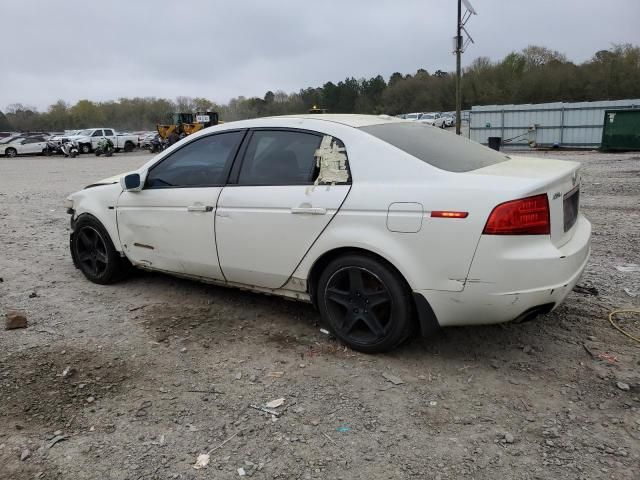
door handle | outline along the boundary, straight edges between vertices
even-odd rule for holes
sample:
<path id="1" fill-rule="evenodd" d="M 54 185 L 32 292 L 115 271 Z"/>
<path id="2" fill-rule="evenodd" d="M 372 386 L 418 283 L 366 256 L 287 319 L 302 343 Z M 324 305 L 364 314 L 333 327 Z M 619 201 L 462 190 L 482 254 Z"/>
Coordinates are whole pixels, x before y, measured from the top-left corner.
<path id="1" fill-rule="evenodd" d="M 190 212 L 210 212 L 214 209 L 213 208 L 212 206 L 196 205 L 192 205 L 187 207 L 187 211 Z"/>
<path id="2" fill-rule="evenodd" d="M 314 207 L 299 207 L 295 208 L 291 208 L 291 213 L 294 214 L 300 214 L 321 215 L 325 215 L 327 212 L 326 208 Z"/>

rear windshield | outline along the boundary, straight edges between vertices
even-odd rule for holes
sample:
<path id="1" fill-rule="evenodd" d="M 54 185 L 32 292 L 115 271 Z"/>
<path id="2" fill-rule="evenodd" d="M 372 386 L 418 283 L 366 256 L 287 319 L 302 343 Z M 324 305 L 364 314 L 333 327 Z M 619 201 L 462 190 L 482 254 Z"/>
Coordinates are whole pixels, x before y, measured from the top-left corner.
<path id="1" fill-rule="evenodd" d="M 467 172 L 508 160 L 508 156 L 465 138 L 424 123 L 416 122 L 396 122 L 360 127 L 360 129 L 388 143 L 431 165 L 440 169 L 452 172 Z"/>

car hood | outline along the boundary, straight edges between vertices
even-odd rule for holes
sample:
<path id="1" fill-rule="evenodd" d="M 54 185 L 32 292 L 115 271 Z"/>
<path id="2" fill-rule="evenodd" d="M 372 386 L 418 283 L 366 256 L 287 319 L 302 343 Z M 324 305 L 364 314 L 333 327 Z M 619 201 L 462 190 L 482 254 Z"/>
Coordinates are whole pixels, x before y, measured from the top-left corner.
<path id="1" fill-rule="evenodd" d="M 119 183 L 120 179 L 124 174 L 119 174 L 98 181 L 86 186 L 85 189 L 88 188 L 102 185 L 106 185 Z"/>

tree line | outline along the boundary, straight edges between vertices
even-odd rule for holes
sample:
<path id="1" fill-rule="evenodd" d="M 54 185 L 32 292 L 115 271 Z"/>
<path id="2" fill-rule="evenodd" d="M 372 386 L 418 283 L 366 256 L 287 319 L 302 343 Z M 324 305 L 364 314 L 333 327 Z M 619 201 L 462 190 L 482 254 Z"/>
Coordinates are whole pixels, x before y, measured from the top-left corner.
<path id="1" fill-rule="evenodd" d="M 42 112 L 33 107 L 17 104 L 8 105 L 4 114 L 0 111 L 0 130 L 34 130 L 56 131 L 102 125 L 112 126 L 124 130 L 154 129 L 156 124 L 166 122 L 169 112 L 218 111 L 221 120 L 230 121 L 255 117 L 307 112 L 314 105 L 333 113 L 395 114 L 426 111 L 450 111 L 455 109 L 455 75 L 439 70 L 432 73 L 420 68 L 413 74 L 393 73 L 387 81 L 380 74 L 367 80 L 350 77 L 336 83 L 326 82 L 322 87 L 309 87 L 293 93 L 267 91 L 262 98 L 241 96 L 232 99 L 226 104 L 218 104 L 205 98 L 178 97 L 174 100 L 152 97 L 121 98 L 116 101 L 95 102 L 82 99 L 72 106 L 61 99 Z M 538 46 L 530 46 L 519 52 L 512 52 L 498 62 L 485 57 L 476 58 L 462 73 L 463 108 L 467 109 L 475 105 L 522 103 L 537 103 L 557 101 L 586 101 L 640 98 L 640 46 L 625 44 L 596 52 L 588 61 L 578 64 L 571 62 L 561 52 Z"/>

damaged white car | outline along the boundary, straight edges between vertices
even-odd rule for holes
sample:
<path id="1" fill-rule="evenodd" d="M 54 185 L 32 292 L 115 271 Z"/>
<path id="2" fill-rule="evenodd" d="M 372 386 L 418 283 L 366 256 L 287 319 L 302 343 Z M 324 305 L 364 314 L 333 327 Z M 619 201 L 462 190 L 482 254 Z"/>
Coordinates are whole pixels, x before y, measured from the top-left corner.
<path id="1" fill-rule="evenodd" d="M 67 199 L 68 212 L 72 215 L 71 253 L 75 264 L 93 283 L 108 284 L 124 278 L 132 266 L 229 286 L 234 286 L 313 302 L 330 330 L 351 348 L 369 353 L 391 350 L 416 332 L 428 334 L 438 327 L 494 323 L 526 319 L 554 309 L 574 287 L 586 265 L 590 250 L 591 223 L 579 212 L 579 163 L 535 158 L 510 157 L 429 125 L 382 116 L 340 115 L 305 115 L 247 120 L 209 127 L 179 142 L 133 172 L 88 186 Z"/>

